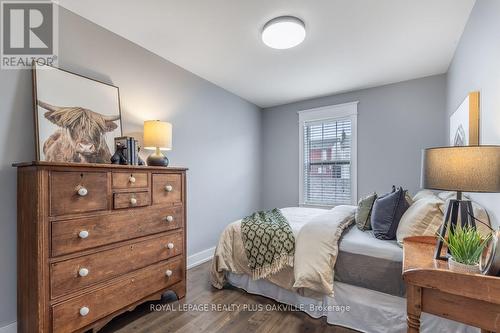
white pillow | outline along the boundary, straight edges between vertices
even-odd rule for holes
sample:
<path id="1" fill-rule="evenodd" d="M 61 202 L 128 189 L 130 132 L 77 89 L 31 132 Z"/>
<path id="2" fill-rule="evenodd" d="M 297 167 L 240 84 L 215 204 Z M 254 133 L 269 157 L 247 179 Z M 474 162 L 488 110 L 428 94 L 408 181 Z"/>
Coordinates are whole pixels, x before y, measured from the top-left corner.
<path id="1" fill-rule="evenodd" d="M 421 190 L 414 195 L 413 200 L 414 202 L 427 197 L 432 196 L 434 197 L 435 195 L 433 191 L 425 189 L 424 189 L 422 190 Z"/>
<path id="2" fill-rule="evenodd" d="M 431 192 L 433 195 L 428 195 L 417 200 L 411 205 L 403 215 L 398 226 L 396 237 L 398 244 L 402 246 L 404 238 L 412 236 L 435 236 L 437 232 L 438 232 L 443 221 L 443 214 L 440 207 L 445 203 Z"/>
<path id="3" fill-rule="evenodd" d="M 437 196 L 441 199 L 445 201 L 449 199 L 455 199 L 456 197 L 456 192 L 452 191 L 445 191 L 437 194 Z"/>

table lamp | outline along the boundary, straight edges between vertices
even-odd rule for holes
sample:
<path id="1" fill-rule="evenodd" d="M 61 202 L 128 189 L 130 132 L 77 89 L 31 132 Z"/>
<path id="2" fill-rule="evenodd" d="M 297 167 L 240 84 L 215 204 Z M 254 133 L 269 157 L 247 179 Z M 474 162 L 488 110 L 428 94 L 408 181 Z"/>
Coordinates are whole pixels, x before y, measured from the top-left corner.
<path id="1" fill-rule="evenodd" d="M 144 122 L 144 140 L 143 144 L 145 149 L 153 149 L 156 151 L 150 155 L 147 159 L 147 166 L 161 166 L 168 167 L 169 161 L 167 157 L 161 153 L 161 150 L 172 150 L 172 124 L 167 122 L 163 122 L 158 120 L 149 120 Z"/>
<path id="2" fill-rule="evenodd" d="M 471 201 L 462 199 L 462 192 L 500 192 L 500 146 L 466 146 L 464 147 L 445 147 L 424 149 L 422 155 L 422 165 L 421 184 L 422 188 L 435 190 L 456 191 L 457 197 L 449 202 L 440 231 L 441 237 L 445 237 L 448 227 L 452 230 L 456 227 L 459 215 L 461 226 L 469 225 L 475 227 L 475 221 Z M 447 261 L 448 255 L 442 256 L 441 251 L 443 243 L 442 238 L 438 238 L 434 258 Z"/>

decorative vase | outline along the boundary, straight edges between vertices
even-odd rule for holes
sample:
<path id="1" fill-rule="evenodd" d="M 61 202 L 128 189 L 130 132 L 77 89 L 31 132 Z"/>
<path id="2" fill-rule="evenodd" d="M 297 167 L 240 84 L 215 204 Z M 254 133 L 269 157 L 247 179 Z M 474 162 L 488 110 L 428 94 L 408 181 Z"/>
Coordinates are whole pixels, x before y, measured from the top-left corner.
<path id="1" fill-rule="evenodd" d="M 448 266 L 451 271 L 462 273 L 477 274 L 481 274 L 480 265 L 478 264 L 475 265 L 471 265 L 460 263 L 454 260 L 451 256 L 448 260 Z"/>
<path id="2" fill-rule="evenodd" d="M 483 274 L 496 276 L 500 276 L 500 228 L 494 232 L 490 242 L 480 259 L 480 268 Z"/>

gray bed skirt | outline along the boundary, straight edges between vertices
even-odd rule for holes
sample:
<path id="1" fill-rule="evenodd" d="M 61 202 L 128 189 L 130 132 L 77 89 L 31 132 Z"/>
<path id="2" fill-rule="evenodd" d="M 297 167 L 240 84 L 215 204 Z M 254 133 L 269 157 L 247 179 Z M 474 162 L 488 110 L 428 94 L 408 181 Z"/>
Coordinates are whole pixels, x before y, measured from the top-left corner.
<path id="1" fill-rule="evenodd" d="M 402 262 L 364 255 L 340 251 L 337 260 L 335 268 L 335 280 L 340 282 L 373 290 L 396 296 L 405 297 L 405 285 L 402 276 Z"/>

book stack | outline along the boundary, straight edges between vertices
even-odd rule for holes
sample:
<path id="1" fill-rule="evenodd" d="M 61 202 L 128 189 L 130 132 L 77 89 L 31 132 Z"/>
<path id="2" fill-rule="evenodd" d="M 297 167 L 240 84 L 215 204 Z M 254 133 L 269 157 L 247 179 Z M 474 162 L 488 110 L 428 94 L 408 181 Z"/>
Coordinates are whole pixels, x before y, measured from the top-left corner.
<path id="1" fill-rule="evenodd" d="M 119 137 L 114 139 L 115 141 L 115 148 L 117 152 L 121 152 L 120 164 L 131 165 L 139 165 L 140 160 L 139 155 L 139 145 L 137 140 L 132 137 Z"/>

